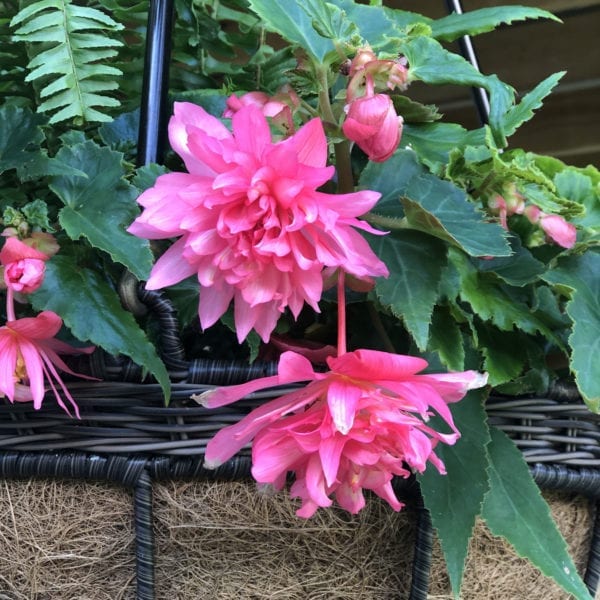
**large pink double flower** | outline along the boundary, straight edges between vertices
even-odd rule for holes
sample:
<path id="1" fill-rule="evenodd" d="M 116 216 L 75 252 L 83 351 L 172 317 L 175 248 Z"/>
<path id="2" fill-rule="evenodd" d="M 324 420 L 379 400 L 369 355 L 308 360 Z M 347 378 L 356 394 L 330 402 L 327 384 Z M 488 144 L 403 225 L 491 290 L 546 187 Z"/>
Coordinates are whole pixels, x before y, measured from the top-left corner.
<path id="1" fill-rule="evenodd" d="M 151 239 L 179 238 L 156 263 L 146 286 L 151 290 L 174 284 L 192 275 L 197 275 L 200 286 L 199 318 L 204 329 L 219 320 L 233 299 L 236 331 L 241 342 L 253 327 L 266 342 L 286 306 L 297 317 L 305 302 L 317 310 L 323 287 L 322 270 L 326 267 L 339 267 L 358 278 L 387 275 L 388 271 L 356 228 L 374 232 L 368 224 L 355 218 L 371 209 L 381 195 L 371 190 L 333 196 L 316 190 L 334 176 L 334 167 L 327 167 L 327 143 L 321 120 L 313 119 L 286 140 L 272 143 L 268 121 L 256 106 L 244 106 L 232 116 L 232 133 L 218 120 L 199 107 L 189 103 L 177 103 L 168 129 L 171 145 L 184 161 L 189 173 L 171 173 L 160 176 L 153 187 L 145 191 L 138 200 L 145 210 L 128 229 L 135 235 Z"/>
<path id="2" fill-rule="evenodd" d="M 333 494 L 339 505 L 352 513 L 358 512 L 365 504 L 363 489 L 370 489 L 399 511 L 403 506 L 393 492 L 391 481 L 394 475 L 408 477 L 411 471 L 423 472 L 428 460 L 443 474 L 445 466 L 433 451 L 437 443 L 453 444 L 459 436 L 447 404 L 460 400 L 468 390 L 485 385 L 488 376 L 472 371 L 442 374 L 417 374 L 428 365 L 424 359 L 369 350 L 358 350 L 327 360 L 330 371 L 323 373 L 314 372 L 308 360 L 292 351 L 281 355 L 278 375 L 227 388 L 219 388 L 203 394 L 197 399 L 207 407 L 223 406 L 265 387 L 305 381 L 309 383 L 257 408 L 239 422 L 220 431 L 207 445 L 204 464 L 211 469 L 220 465 L 252 440 L 252 475 L 258 482 L 271 484 L 280 490 L 285 483 L 288 470 L 296 473 L 290 494 L 303 500 L 297 515 L 308 518 L 320 507 L 331 506 Z M 436 412 L 448 425 L 452 433 L 440 433 L 426 424 L 430 416 Z"/>

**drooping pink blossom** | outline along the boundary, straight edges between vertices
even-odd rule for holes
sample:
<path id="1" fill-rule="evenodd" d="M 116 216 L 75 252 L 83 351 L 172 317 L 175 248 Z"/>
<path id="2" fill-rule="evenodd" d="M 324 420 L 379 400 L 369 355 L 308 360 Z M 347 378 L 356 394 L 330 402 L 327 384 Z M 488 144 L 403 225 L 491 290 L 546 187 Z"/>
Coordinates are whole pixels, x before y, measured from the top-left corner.
<path id="1" fill-rule="evenodd" d="M 42 252 L 24 243 L 15 237 L 8 237 L 5 242 L 0 253 L 0 262 L 4 268 L 4 283 L 15 292 L 26 293 L 24 294 L 32 293 L 40 287 L 43 281 L 45 272 L 45 262 L 50 257 Z"/>
<path id="2" fill-rule="evenodd" d="M 548 237 L 561 247 L 569 249 L 575 245 L 577 233 L 575 226 L 571 223 L 567 222 L 561 215 L 543 214 L 540 219 L 540 226 Z"/>
<path id="3" fill-rule="evenodd" d="M 313 119 L 284 141 L 272 143 L 268 123 L 260 110 L 253 106 L 243 106 L 232 117 L 233 133 L 201 108 L 189 103 L 177 103 L 168 129 L 171 145 L 184 161 L 189 173 L 172 173 L 160 176 L 153 187 L 145 191 L 137 200 L 145 209 L 128 230 L 135 235 L 151 239 L 179 238 L 156 263 L 146 285 L 150 289 L 163 288 L 195 274 L 200 284 L 199 316 L 202 327 L 207 328 L 219 320 L 233 299 L 237 337 L 241 342 L 253 327 L 267 341 L 281 313 L 288 307 L 296 318 L 305 303 L 317 310 L 323 287 L 322 271 L 326 267 L 339 267 L 358 277 L 386 276 L 388 271 L 356 228 L 379 233 L 357 217 L 372 208 L 381 194 L 370 191 L 333 195 L 316 190 L 334 176 L 334 167 L 327 167 L 327 144 L 321 120 Z"/>
<path id="4" fill-rule="evenodd" d="M 403 123 L 402 118 L 397 115 L 391 99 L 387 94 L 375 94 L 361 97 L 356 99 L 347 106 L 347 115 L 342 125 L 342 129 L 345 136 L 356 143 L 367 155 L 369 159 L 375 162 L 383 162 L 392 156 L 399 145 Z"/>
<path id="5" fill-rule="evenodd" d="M 402 507 L 391 487 L 392 476 L 408 477 L 412 471 L 423 472 L 428 461 L 444 474 L 444 465 L 434 452 L 437 443 L 454 444 L 460 435 L 455 426 L 448 405 L 461 399 L 467 391 L 485 385 L 488 376 L 472 371 L 442 374 L 418 374 L 428 365 L 424 359 L 370 350 L 358 350 L 327 360 L 330 370 L 324 373 L 315 372 L 307 359 L 293 352 L 285 352 L 280 358 L 278 375 L 227 388 L 219 388 L 202 394 L 196 399 L 207 407 L 227 405 L 252 392 L 271 386 L 307 381 L 308 384 L 256 408 L 239 422 L 220 431 L 207 445 L 204 465 L 214 468 L 226 461 L 252 440 L 252 474 L 258 482 L 283 488 L 289 471 L 296 473 L 290 494 L 303 500 L 298 516 L 309 517 L 320 507 L 331 506 L 334 495 L 338 504 L 354 514 L 364 506 L 363 490 L 368 488 L 384 499 L 397 511 Z M 437 414 L 449 425 L 450 433 L 439 433 L 426 423 L 432 414 Z"/>
<path id="6" fill-rule="evenodd" d="M 46 382 L 54 394 L 59 405 L 69 414 L 69 408 L 64 404 L 62 396 L 66 398 L 74 409 L 76 416 L 79 417 L 78 407 L 60 376 L 58 370 L 87 379 L 95 379 L 72 371 L 57 354 L 75 354 L 92 352 L 94 348 L 75 348 L 55 338 L 62 325 L 61 317 L 50 311 L 43 311 L 35 317 L 31 317 L 8 321 L 5 326 L 0 327 L 0 392 L 12 402 L 32 400 L 36 410 L 41 408 Z"/>
<path id="7" fill-rule="evenodd" d="M 540 208 L 534 205 L 528 205 L 525 210 L 525 214 L 531 223 L 539 225 L 546 235 L 548 239 L 564 248 L 570 249 L 575 245 L 577 233 L 576 227 L 571 223 L 567 222 L 562 216 L 543 212 Z"/>

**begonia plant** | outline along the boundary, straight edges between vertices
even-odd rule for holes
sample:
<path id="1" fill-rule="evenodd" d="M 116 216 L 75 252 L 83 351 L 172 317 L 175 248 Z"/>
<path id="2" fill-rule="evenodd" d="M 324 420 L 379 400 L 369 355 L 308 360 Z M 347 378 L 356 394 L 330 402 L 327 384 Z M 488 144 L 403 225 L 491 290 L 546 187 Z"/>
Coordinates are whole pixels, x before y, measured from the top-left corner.
<path id="1" fill-rule="evenodd" d="M 150 373 L 169 398 L 170 376 L 162 361 L 152 314 L 132 314 L 122 305 L 120 291 L 140 280 L 149 289 L 162 289 L 176 307 L 189 356 L 277 361 L 278 375 L 194 396 L 208 408 L 227 405 L 265 387 L 285 386 L 280 397 L 258 406 L 238 423 L 220 431 L 207 447 L 204 465 L 214 468 L 251 443 L 254 479 L 282 490 L 292 474 L 291 495 L 300 499 L 299 517 L 335 505 L 355 514 L 365 505 L 370 490 L 398 511 L 404 506 L 392 487 L 394 478 L 416 475 L 443 547 L 453 588 L 458 594 L 470 535 L 478 515 L 577 599 L 589 597 L 518 450 L 506 435 L 486 423 L 485 400 L 491 389 L 504 394 L 543 394 L 557 378 L 572 380 L 591 411 L 600 410 L 600 303 L 600 172 L 594 167 L 579 168 L 510 145 L 510 136 L 532 116 L 563 75 L 551 75 L 521 98 L 494 74 L 483 74 L 445 44 L 516 20 L 555 18 L 545 10 L 515 6 L 476 10 L 435 20 L 386 2 L 343 0 L 178 0 L 175 5 L 170 82 L 169 149 L 162 164 L 135 165 L 147 6 L 145 0 L 33 1 L 0 0 L 0 204 L 4 242 L 0 254 L 6 300 L 5 324 L 0 329 L 0 391 L 8 401 L 31 401 L 39 409 L 46 389 L 66 411 L 78 408 L 57 370 L 77 376 L 58 355 L 98 349 L 127 356 Z M 413 82 L 484 88 L 489 98 L 489 115 L 479 129 L 467 130 L 410 96 Z"/>

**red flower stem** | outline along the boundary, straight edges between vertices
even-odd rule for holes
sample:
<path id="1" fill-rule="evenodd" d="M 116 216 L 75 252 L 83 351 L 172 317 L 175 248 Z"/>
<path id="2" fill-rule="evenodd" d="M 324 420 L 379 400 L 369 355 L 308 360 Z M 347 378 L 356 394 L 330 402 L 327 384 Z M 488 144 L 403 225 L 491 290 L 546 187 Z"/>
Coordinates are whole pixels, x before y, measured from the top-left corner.
<path id="1" fill-rule="evenodd" d="M 338 320 L 338 329 L 337 352 L 338 357 L 346 353 L 347 349 L 346 340 L 346 315 L 345 292 L 345 272 L 340 267 L 338 270 L 337 294 L 338 306 L 338 312 L 337 316 Z"/>
<path id="2" fill-rule="evenodd" d="M 7 321 L 15 321 L 16 319 L 15 311 L 14 306 L 14 292 L 10 285 L 7 289 L 6 302 L 6 309 Z"/>

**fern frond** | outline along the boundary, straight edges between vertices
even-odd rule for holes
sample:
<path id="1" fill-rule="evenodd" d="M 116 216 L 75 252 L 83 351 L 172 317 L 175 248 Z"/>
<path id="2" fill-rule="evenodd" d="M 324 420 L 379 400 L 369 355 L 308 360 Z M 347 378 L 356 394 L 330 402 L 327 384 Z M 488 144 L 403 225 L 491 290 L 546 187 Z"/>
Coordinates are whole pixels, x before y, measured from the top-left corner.
<path id="1" fill-rule="evenodd" d="M 123 75 L 120 70 L 102 62 L 117 55 L 122 42 L 109 37 L 108 33 L 122 30 L 123 26 L 104 13 L 94 8 L 74 5 L 70 0 L 41 0 L 27 6 L 17 13 L 10 23 L 11 27 L 19 27 L 14 31 L 13 40 L 30 44 L 30 52 L 33 56 L 27 66 L 29 73 L 24 81 L 31 82 L 35 81 L 41 84 L 39 112 L 54 112 L 49 122 L 56 123 L 66 120 L 106 122 L 112 120 L 102 109 L 119 106 L 118 100 L 105 94 L 119 88 L 115 78 Z"/>

